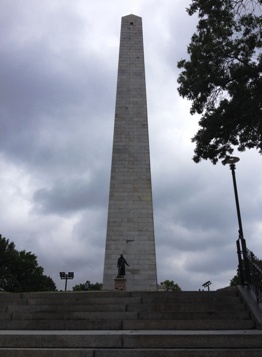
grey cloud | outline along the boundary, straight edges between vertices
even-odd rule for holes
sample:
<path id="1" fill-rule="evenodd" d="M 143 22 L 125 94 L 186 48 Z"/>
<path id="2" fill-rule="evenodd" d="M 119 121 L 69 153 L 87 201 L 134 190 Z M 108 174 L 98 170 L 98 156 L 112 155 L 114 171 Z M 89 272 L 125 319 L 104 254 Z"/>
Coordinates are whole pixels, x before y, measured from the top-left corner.
<path id="1" fill-rule="evenodd" d="M 114 93 L 108 85 L 112 80 L 113 73 L 108 69 L 112 65 L 110 61 L 105 62 L 100 53 L 88 52 L 83 48 L 67 43 L 66 38 L 70 39 L 70 33 L 60 33 L 63 39 L 64 47 L 60 45 L 59 49 L 52 47 L 51 38 L 45 33 L 34 41 L 22 41 L 20 37 L 13 35 L 11 44 L 2 47 L 0 74 L 2 79 L 0 87 L 1 95 L 1 107 L 0 116 L 1 130 L 0 134 L 1 152 L 16 161 L 33 166 L 39 163 L 38 168 L 45 167 L 45 162 L 50 166 L 64 159 L 63 155 L 66 150 L 72 151 L 71 147 L 79 143 L 79 134 L 83 133 L 82 145 L 92 141 L 94 132 L 101 126 L 108 127 L 108 114 L 113 112 Z M 103 100 L 103 106 L 99 105 L 101 96 Z M 78 26 L 72 30 L 77 34 Z M 27 37 L 33 36 L 28 30 Z M 87 127 L 83 130 L 85 123 Z"/>
<path id="2" fill-rule="evenodd" d="M 220 247 L 220 248 L 216 246 L 216 251 L 207 250 L 202 252 L 197 255 L 195 254 L 192 258 L 192 254 L 186 261 L 185 266 L 188 272 L 192 271 L 195 273 L 199 273 L 207 272 L 210 274 L 214 274 L 216 275 L 218 271 L 222 271 L 232 270 L 232 268 L 237 259 L 235 252 L 231 251 L 235 248 L 234 244 L 229 244 L 231 245 Z"/>
<path id="3" fill-rule="evenodd" d="M 59 214 L 61 215 L 91 208 L 103 207 L 107 199 L 109 190 L 109 181 L 107 177 L 104 177 L 104 173 L 93 173 L 91 178 L 81 179 L 80 178 L 68 180 L 61 181 L 54 184 L 50 189 L 44 188 L 39 189 L 35 192 L 33 197 L 36 209 L 36 211 L 42 214 Z"/>

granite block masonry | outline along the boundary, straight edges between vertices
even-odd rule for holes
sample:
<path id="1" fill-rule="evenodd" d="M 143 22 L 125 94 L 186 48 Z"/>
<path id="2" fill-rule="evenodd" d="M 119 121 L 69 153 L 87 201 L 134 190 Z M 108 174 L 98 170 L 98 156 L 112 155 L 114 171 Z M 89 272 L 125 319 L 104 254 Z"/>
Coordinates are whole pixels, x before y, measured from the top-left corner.
<path id="1" fill-rule="evenodd" d="M 148 128 L 146 93 L 144 57 L 142 25 L 142 18 L 134 15 L 130 15 L 122 17 L 121 30 L 116 102 L 112 160 L 107 229 L 103 283 L 103 290 L 115 290 L 114 280 L 117 275 L 117 260 L 122 253 L 129 265 L 126 269 L 126 291 L 157 291 L 157 279 L 153 211 Z"/>

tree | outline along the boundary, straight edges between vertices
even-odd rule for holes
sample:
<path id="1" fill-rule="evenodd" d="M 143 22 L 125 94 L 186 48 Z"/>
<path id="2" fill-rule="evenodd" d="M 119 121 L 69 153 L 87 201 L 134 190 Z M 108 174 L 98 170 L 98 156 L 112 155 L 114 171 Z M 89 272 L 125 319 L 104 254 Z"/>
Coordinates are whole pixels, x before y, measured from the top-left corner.
<path id="1" fill-rule="evenodd" d="M 237 269 L 237 273 L 230 281 L 230 286 L 242 285 L 241 284 L 241 282 L 239 269 Z"/>
<path id="2" fill-rule="evenodd" d="M 86 285 L 81 283 L 76 285 L 71 289 L 74 291 L 84 291 L 85 289 L 84 285 Z"/>
<path id="3" fill-rule="evenodd" d="M 178 284 L 174 283 L 174 281 L 172 280 L 166 280 L 163 282 L 161 282 L 161 284 L 165 289 L 167 291 L 181 291 L 181 289 Z"/>
<path id="4" fill-rule="evenodd" d="M 261 10 L 262 0 L 193 0 L 187 11 L 190 16 L 197 13 L 199 20 L 197 27 L 197 32 L 193 34 L 188 48 L 189 60 L 184 59 L 178 62 L 178 68 L 182 70 L 178 79 L 179 86 L 178 91 L 181 96 L 192 101 L 190 114 L 202 114 L 199 122 L 200 128 L 192 139 L 196 145 L 193 160 L 197 163 L 204 159 L 209 159 L 214 165 L 219 160 L 233 153 L 235 148 L 242 152 L 248 149 L 255 148 L 262 154 L 262 56 L 261 52 L 262 42 L 262 21 Z"/>
<path id="5" fill-rule="evenodd" d="M 41 266 L 38 266 L 37 257 L 30 252 L 22 251 L 16 251 L 14 243 L 5 238 L 0 235 L 0 289 L 5 291 L 14 292 L 37 291 L 56 291 L 56 286 L 51 278 L 43 274 L 44 270 Z"/>
<path id="6" fill-rule="evenodd" d="M 100 291 L 102 288 L 102 284 L 97 282 L 95 283 L 90 283 L 89 285 L 89 289 L 87 290 L 92 291 Z M 85 284 L 79 283 L 81 284 L 78 284 L 73 287 L 73 291 L 84 291 L 85 289 Z"/>
<path id="7" fill-rule="evenodd" d="M 100 283 L 97 282 L 93 284 L 92 282 L 90 285 L 89 291 L 90 290 L 94 291 L 98 291 L 102 290 L 102 285 L 104 284 Z"/>
<path id="8" fill-rule="evenodd" d="M 249 264 L 249 266 L 251 279 L 251 283 L 253 284 L 257 284 L 262 290 L 262 260 L 258 259 L 251 251 L 252 263 Z M 237 269 L 237 273 L 230 281 L 230 286 L 241 285 L 240 272 L 239 266 Z M 244 270 L 244 263 L 245 262 L 241 261 L 243 268 Z"/>

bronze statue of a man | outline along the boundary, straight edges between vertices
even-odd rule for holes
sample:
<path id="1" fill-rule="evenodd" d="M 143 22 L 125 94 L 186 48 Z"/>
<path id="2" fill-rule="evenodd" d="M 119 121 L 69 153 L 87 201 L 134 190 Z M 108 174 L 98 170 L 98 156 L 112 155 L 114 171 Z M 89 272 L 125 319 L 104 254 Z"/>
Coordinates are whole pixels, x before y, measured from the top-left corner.
<path id="1" fill-rule="evenodd" d="M 129 266 L 129 265 L 123 256 L 123 255 L 122 253 L 118 259 L 117 265 L 118 271 L 118 276 L 116 277 L 124 277 L 125 275 L 125 265 Z"/>

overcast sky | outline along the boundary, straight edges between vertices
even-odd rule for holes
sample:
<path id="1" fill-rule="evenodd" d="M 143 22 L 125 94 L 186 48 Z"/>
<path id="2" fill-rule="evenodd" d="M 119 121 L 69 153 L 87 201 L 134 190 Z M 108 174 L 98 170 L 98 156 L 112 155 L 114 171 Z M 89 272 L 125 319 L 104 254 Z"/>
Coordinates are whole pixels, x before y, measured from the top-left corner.
<path id="1" fill-rule="evenodd" d="M 15 243 L 18 250 L 30 251 L 35 254 L 46 275 L 50 275 L 60 289 L 64 289 L 64 282 L 59 279 L 59 271 L 73 271 L 76 278 L 68 283 L 68 288 L 85 281 L 102 282 L 111 160 L 121 17 L 132 13 L 143 18 L 144 41 L 151 161 L 158 281 L 173 280 L 184 290 L 197 290 L 208 280 L 212 281 L 211 290 L 227 286 L 238 268 L 235 240 L 239 237 L 231 171 L 220 163 L 214 166 L 209 162 L 194 163 L 192 159 L 194 147 L 190 140 L 198 129 L 198 117 L 189 115 L 190 103 L 179 97 L 177 91 L 177 61 L 187 56 L 187 46 L 195 29 L 197 19 L 188 17 L 185 9 L 190 0 L 162 0 L 160 6 L 157 0 L 44 0 L 0 0 L 0 102 L 0 184 L 1 234 Z M 240 158 L 236 171 L 244 234 L 248 247 L 262 259 L 262 176 L 261 157 L 256 151 L 237 154 Z"/>

